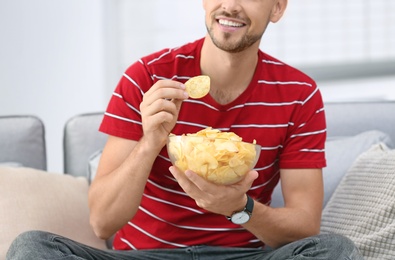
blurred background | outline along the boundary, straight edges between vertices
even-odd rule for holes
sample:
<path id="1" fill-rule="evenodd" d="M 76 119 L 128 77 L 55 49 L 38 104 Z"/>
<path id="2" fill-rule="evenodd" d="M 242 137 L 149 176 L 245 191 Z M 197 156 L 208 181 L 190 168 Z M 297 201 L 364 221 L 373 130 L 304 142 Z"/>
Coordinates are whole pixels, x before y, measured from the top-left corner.
<path id="1" fill-rule="evenodd" d="M 0 115 L 32 114 L 42 118 L 46 128 L 48 171 L 63 172 L 62 142 L 64 123 L 73 116 L 84 113 L 104 111 L 112 92 L 125 69 L 140 57 L 163 48 L 175 47 L 205 36 L 204 15 L 201 1 L 189 0 L 156 0 L 142 1 L 120 0 L 0 0 Z M 261 44 L 261 50 L 309 74 L 317 81 L 326 102 L 373 100 L 395 100 L 395 4 L 394 0 L 300 0 L 296 1 L 290 0 L 285 16 L 279 23 L 270 25 Z"/>

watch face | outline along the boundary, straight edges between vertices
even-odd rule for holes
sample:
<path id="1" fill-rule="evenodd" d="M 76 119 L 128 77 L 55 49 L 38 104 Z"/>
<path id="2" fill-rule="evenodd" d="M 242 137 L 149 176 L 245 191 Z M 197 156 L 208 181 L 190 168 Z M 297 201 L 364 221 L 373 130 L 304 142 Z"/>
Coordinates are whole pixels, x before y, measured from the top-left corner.
<path id="1" fill-rule="evenodd" d="M 234 213 L 231 218 L 231 221 L 235 224 L 242 224 L 246 223 L 250 219 L 250 215 L 246 212 L 245 211 L 241 211 L 241 212 Z"/>

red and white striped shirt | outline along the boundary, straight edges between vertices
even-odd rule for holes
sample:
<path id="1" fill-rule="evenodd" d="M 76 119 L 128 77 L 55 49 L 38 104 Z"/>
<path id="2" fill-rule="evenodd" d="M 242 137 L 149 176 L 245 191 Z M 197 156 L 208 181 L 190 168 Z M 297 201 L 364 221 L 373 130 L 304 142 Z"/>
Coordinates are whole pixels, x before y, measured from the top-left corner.
<path id="1" fill-rule="evenodd" d="M 248 193 L 252 197 L 261 203 L 270 204 L 272 191 L 279 181 L 279 168 L 321 168 L 325 166 L 324 144 L 326 136 L 326 128 L 324 110 L 321 95 L 314 81 L 303 73 L 260 51 L 258 51 L 259 61 L 253 78 L 247 89 L 234 101 L 225 105 L 220 105 L 209 95 L 199 99 L 188 99 L 183 102 L 176 126 L 173 130 L 174 134 L 194 133 L 207 127 L 211 127 L 226 131 L 231 131 L 243 137 L 243 141 L 251 142 L 255 139 L 262 148 L 261 154 L 255 169 L 259 174 Z M 208 212 L 198 207 L 193 199 L 187 196 L 177 183 L 168 170 L 170 162 L 164 146 L 155 162 L 145 188 L 141 204 L 137 213 L 116 235 L 113 246 L 120 250 L 160 248 L 177 248 L 195 245 L 203 245 L 238 247 L 259 247 L 264 245 L 255 236 L 240 226 L 233 224 L 223 216 Z M 118 137 L 139 140 L 142 135 L 141 115 L 139 107 L 144 94 L 159 79 L 169 79 L 184 82 L 191 77 L 201 75 L 200 66 L 200 53 L 204 38 L 174 49 L 166 49 L 143 58 L 129 67 L 121 79 L 111 99 L 99 130 Z"/>

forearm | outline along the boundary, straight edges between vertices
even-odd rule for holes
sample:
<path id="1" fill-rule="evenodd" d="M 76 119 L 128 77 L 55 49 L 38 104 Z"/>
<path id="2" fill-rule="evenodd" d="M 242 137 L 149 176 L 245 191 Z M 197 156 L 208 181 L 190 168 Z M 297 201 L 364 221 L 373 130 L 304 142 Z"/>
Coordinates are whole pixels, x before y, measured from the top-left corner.
<path id="1" fill-rule="evenodd" d="M 299 239 L 318 234 L 320 226 L 320 216 L 315 216 L 300 208 L 272 208 L 255 201 L 255 205 L 251 219 L 243 226 L 267 245 L 273 248 L 276 248 Z"/>
<path id="2" fill-rule="evenodd" d="M 90 188 L 89 195 L 90 217 L 90 221 L 96 234 L 102 238 L 107 238 L 111 236 L 131 219 L 135 214 L 139 206 L 146 182 L 151 170 L 154 161 L 159 153 L 160 149 L 156 147 L 156 152 L 152 147 L 148 147 L 142 138 L 136 145 L 120 166 L 108 173 L 101 174 L 96 177 Z"/>

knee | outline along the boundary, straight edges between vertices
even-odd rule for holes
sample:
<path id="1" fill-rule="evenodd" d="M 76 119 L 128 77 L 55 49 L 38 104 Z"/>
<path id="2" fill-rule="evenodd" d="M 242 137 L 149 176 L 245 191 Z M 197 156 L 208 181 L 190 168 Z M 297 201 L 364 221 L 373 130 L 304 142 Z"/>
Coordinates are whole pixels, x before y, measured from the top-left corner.
<path id="1" fill-rule="evenodd" d="M 339 257 L 343 256 L 347 256 L 347 257 L 343 259 L 363 259 L 362 258 L 358 249 L 353 241 L 347 237 L 342 235 L 336 234 L 322 234 L 324 235 L 319 235 L 321 236 L 321 240 L 325 243 L 327 248 L 333 253 L 331 254 L 339 254 Z M 335 258 L 337 259 L 341 259 L 343 258 Z M 334 252 L 333 251 L 336 251 L 336 253 Z"/>
<path id="2" fill-rule="evenodd" d="M 8 250 L 7 254 L 6 259 L 28 259 L 25 257 L 28 257 L 32 252 L 36 252 L 39 244 L 44 240 L 44 241 L 48 239 L 49 239 L 50 233 L 49 233 L 42 231 L 26 231 L 26 232 L 19 234 L 12 242 Z"/>
<path id="3" fill-rule="evenodd" d="M 31 245 L 29 244 L 35 243 L 39 243 L 39 241 L 44 240 L 46 240 L 51 234 L 47 232 L 43 231 L 39 231 L 34 230 L 30 231 L 27 231 L 20 234 L 16 237 L 12 243 L 10 248 L 16 246 Z"/>

